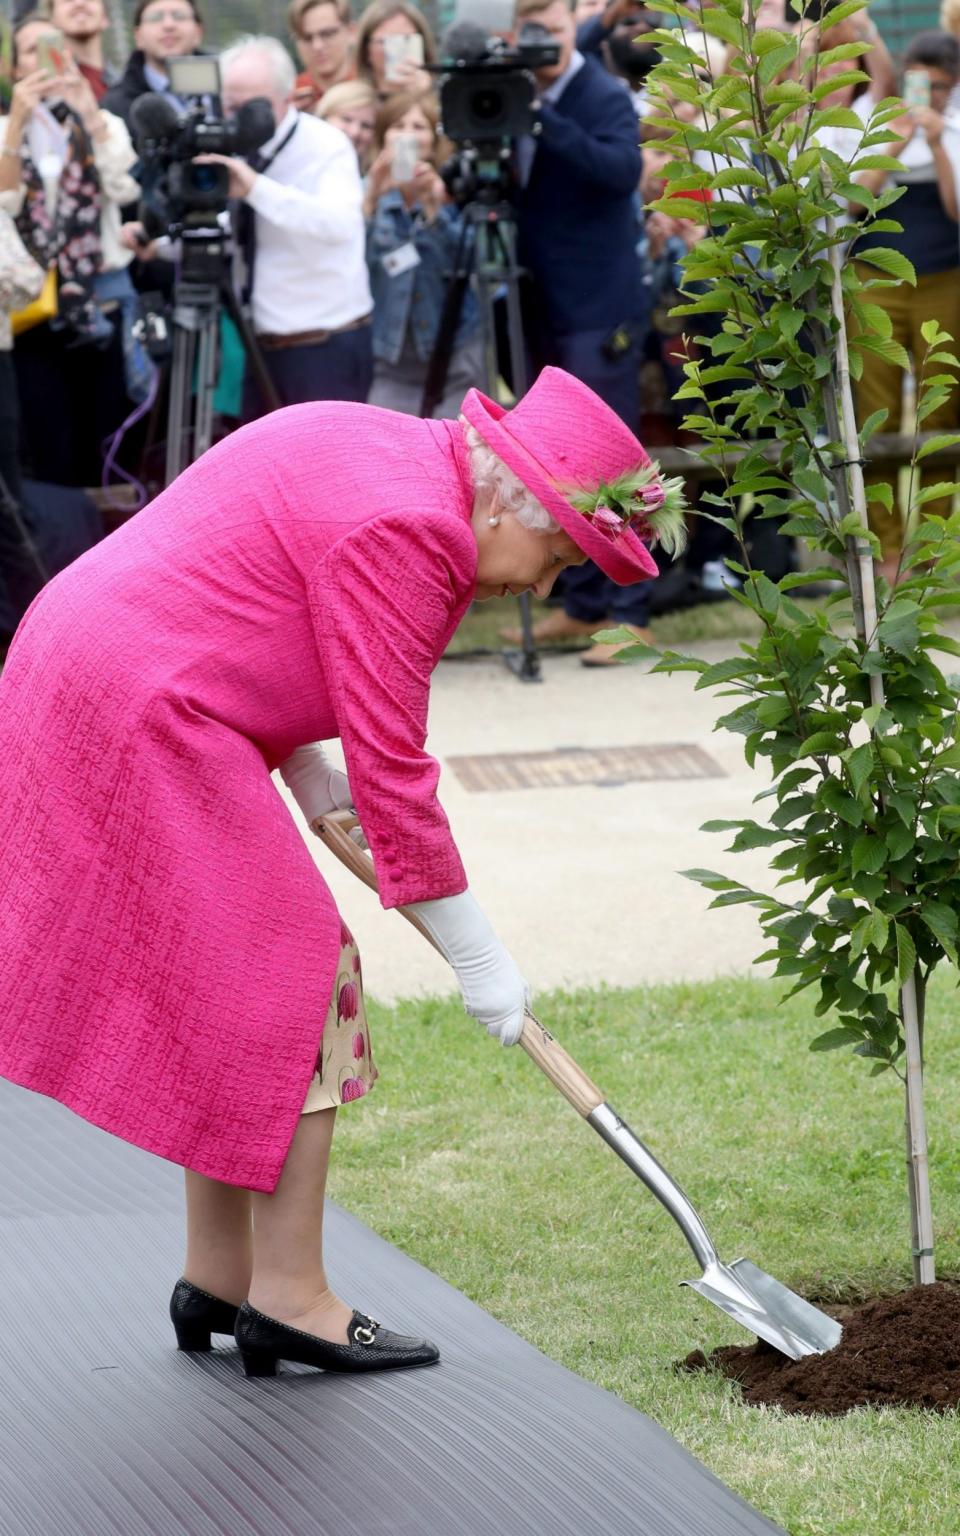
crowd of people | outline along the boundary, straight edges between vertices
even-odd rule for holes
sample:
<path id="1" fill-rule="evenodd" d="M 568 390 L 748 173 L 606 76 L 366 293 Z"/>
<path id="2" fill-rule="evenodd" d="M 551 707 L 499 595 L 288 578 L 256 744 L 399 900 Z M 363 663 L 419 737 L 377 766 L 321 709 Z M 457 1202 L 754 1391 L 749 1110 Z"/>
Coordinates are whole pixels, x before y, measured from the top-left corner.
<path id="1" fill-rule="evenodd" d="M 217 391 L 220 432 L 280 404 L 326 399 L 360 400 L 408 413 L 455 417 L 468 388 L 511 384 L 508 354 L 485 343 L 484 313 L 464 266 L 464 206 L 456 186 L 456 147 L 442 135 L 435 68 L 442 53 L 422 12 L 408 0 L 373 0 L 356 19 L 347 0 L 290 0 L 287 37 L 240 37 L 219 56 L 222 110 L 229 116 L 255 100 L 268 102 L 273 132 L 254 154 L 203 155 L 227 173 L 230 281 L 246 314 L 272 391 L 268 398 L 249 362 L 242 387 Z M 73 488 L 100 485 L 116 463 L 138 475 L 162 410 L 162 388 L 137 323 L 144 295 L 174 297 L 182 244 L 140 217 L 141 194 L 149 173 L 137 104 L 152 93 L 185 115 L 192 102 L 173 87 L 171 60 L 204 52 L 203 19 L 196 0 L 139 0 L 131 15 L 135 48 L 119 72 L 106 63 L 109 20 L 104 0 L 46 0 L 13 23 L 11 104 L 0 129 L 0 467 L 6 499 L 20 503 L 23 477 Z M 557 44 L 557 60 L 536 70 L 538 132 L 514 139 L 506 160 L 517 233 L 524 354 L 531 377 L 547 364 L 560 365 L 593 388 L 650 447 L 677 442 L 682 409 L 673 403 L 685 342 L 669 312 L 681 277 L 679 263 L 706 225 L 643 210 L 662 190 L 666 156 L 644 82 L 658 55 L 648 36 L 666 18 L 632 0 L 516 0 L 516 27 L 535 22 Z M 883 235 L 915 261 L 919 287 L 881 292 L 897 339 L 914 348 L 920 321 L 933 317 L 958 335 L 957 143 L 947 103 L 960 75 L 960 50 L 950 29 L 918 37 L 906 62 L 929 77 L 928 106 L 915 106 L 898 126 L 910 142 L 902 236 Z M 539 622 L 536 640 L 588 635 L 609 618 L 644 633 L 652 611 L 727 592 L 724 534 L 699 524 L 684 566 L 635 587 L 617 589 L 591 564 L 566 574 L 561 605 Z M 861 114 L 898 87 L 893 65 L 873 23 L 862 13 L 832 29 L 830 42 L 860 42 L 869 85 L 839 87 L 836 100 Z M 861 387 L 864 402 L 898 411 L 899 374 L 880 357 L 869 357 Z M 755 529 L 755 561 L 775 577 L 790 567 L 791 548 L 768 524 Z M 714 72 L 724 68 L 724 48 L 697 28 L 693 10 L 687 35 Z M 0 534 L 2 569 L 22 611 L 31 583 L 9 577 L 10 538 Z M 789 27 L 782 3 L 766 0 L 768 25 Z M 944 0 L 944 28 L 960 29 L 959 0 Z M 607 665 L 610 649 L 594 646 L 585 663 Z M 460 269 L 462 294 L 451 307 L 449 286 Z M 230 326 L 224 321 L 223 374 L 228 373 Z M 933 426 L 952 426 L 948 402 Z M 890 173 L 865 173 L 874 190 Z"/>

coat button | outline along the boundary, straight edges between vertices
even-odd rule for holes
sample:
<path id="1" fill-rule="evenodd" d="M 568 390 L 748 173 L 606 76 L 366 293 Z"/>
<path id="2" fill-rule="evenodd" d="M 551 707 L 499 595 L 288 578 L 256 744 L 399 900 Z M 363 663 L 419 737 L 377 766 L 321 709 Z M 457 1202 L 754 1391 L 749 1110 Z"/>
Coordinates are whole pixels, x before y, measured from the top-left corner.
<path id="1" fill-rule="evenodd" d="M 387 866 L 394 866 L 397 862 L 397 855 L 392 852 L 386 852 L 382 854 L 382 862 Z"/>

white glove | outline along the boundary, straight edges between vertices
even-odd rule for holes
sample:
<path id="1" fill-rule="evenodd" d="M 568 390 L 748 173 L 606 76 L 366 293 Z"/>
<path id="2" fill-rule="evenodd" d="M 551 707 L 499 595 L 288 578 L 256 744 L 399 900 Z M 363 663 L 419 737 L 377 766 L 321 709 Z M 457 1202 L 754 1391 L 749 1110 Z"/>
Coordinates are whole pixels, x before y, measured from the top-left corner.
<path id="1" fill-rule="evenodd" d="M 352 809 L 352 798 L 347 776 L 332 765 L 321 743 L 311 743 L 298 748 L 280 766 L 279 771 L 284 782 L 293 795 L 308 824 L 312 824 L 317 817 L 327 815 L 336 810 Z"/>
<path id="2" fill-rule="evenodd" d="M 466 1011 L 486 1027 L 488 1034 L 499 1037 L 503 1046 L 516 1045 L 522 1031 L 525 1011 L 530 1001 L 530 990 L 512 958 L 494 932 L 488 920 L 470 892 L 466 891 L 459 895 L 411 904 L 408 909 L 422 922 L 456 973 Z"/>

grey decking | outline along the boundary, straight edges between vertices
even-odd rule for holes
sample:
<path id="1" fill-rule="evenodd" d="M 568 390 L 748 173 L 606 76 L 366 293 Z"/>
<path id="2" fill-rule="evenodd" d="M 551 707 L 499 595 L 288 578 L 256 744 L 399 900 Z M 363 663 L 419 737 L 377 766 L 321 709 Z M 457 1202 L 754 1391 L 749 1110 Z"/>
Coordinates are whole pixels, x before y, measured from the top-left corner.
<path id="1" fill-rule="evenodd" d="M 582 1536 L 596 1532 L 652 1536 L 759 1536 L 776 1528 L 737 1498 L 650 1420 L 549 1360 L 453 1289 L 334 1206 L 330 1211 L 327 1242 L 331 1278 L 345 1296 L 396 1329 L 427 1334 L 441 1343 L 442 1363 L 428 1370 L 362 1378 L 332 1377 L 291 1365 L 278 1380 L 246 1381 L 230 1340 L 209 1356 L 179 1354 L 165 1309 L 182 1260 L 181 1171 L 81 1122 L 63 1107 L 0 1082 L 0 1536 L 414 1536 Z"/>

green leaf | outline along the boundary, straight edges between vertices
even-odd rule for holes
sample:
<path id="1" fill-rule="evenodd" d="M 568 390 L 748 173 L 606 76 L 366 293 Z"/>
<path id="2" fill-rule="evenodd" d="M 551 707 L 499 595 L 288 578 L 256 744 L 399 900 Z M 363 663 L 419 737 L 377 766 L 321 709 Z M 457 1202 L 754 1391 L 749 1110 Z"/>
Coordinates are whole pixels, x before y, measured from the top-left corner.
<path id="1" fill-rule="evenodd" d="M 892 320 L 888 312 L 879 305 L 873 303 L 856 300 L 851 305 L 864 329 L 873 335 L 883 338 L 889 338 L 892 334 Z M 862 435 L 867 439 L 869 422 L 862 431 Z M 877 429 L 869 428 L 870 434 Z"/>
<path id="2" fill-rule="evenodd" d="M 784 841 L 788 834 L 780 830 L 768 828 L 755 823 L 746 823 L 737 834 L 731 847 L 730 851 L 739 852 L 759 847 L 772 846 Z"/>
<path id="3" fill-rule="evenodd" d="M 895 923 L 895 931 L 897 951 L 897 975 L 899 984 L 903 985 L 912 972 L 916 964 L 916 948 L 908 930 L 901 924 Z"/>
<path id="4" fill-rule="evenodd" d="M 843 0 L 840 4 L 824 9 L 819 25 L 820 34 L 823 35 L 850 16 L 865 10 L 865 0 Z"/>
<path id="5" fill-rule="evenodd" d="M 946 955 L 953 963 L 957 965 L 957 953 L 955 944 L 957 929 L 957 915 L 949 908 L 940 903 L 925 901 L 919 910 L 919 918 L 934 936 Z"/>
<path id="6" fill-rule="evenodd" d="M 817 731 L 805 739 L 797 750 L 797 757 L 803 757 L 837 753 L 839 744 L 837 734 L 826 731 Z"/>
<path id="7" fill-rule="evenodd" d="M 723 890 L 736 888 L 741 889 L 735 883 L 723 876 L 713 871 L 695 868 L 678 872 L 681 876 L 711 889 Z"/>
<path id="8" fill-rule="evenodd" d="M 846 764 L 854 794 L 858 795 L 871 774 L 873 766 L 873 750 L 870 743 L 864 743 L 851 751 L 846 757 Z"/>
<path id="9" fill-rule="evenodd" d="M 916 286 L 916 276 L 912 263 L 898 251 L 885 247 L 869 247 L 857 251 L 857 259 L 880 269 L 899 281 L 904 281 Z M 831 15 L 836 15 L 834 10 Z"/>
<path id="10" fill-rule="evenodd" d="M 709 666 L 702 673 L 695 685 L 695 689 L 708 688 L 724 682 L 755 675 L 755 669 L 747 659 L 742 657 L 728 658 Z"/>
<path id="11" fill-rule="evenodd" d="M 869 352 L 906 371 L 910 365 L 910 357 L 903 345 L 889 337 L 860 333 L 850 338 L 850 347 Z"/>
<path id="12" fill-rule="evenodd" d="M 832 108 L 824 109 L 815 111 L 812 118 L 812 127 L 815 132 L 823 127 L 831 126 L 852 128 L 861 133 L 864 126 L 862 120 L 851 109 L 837 106 Z"/>
<path id="13" fill-rule="evenodd" d="M 877 635 L 883 644 L 903 655 L 910 656 L 919 643 L 919 630 L 916 615 L 912 613 L 892 613 L 888 611 L 878 624 Z"/>
<path id="14" fill-rule="evenodd" d="M 820 792 L 822 801 L 832 813 L 852 826 L 861 826 L 865 817 L 859 802 L 850 795 L 835 778 L 824 783 Z"/>
<path id="15" fill-rule="evenodd" d="M 889 929 L 889 919 L 875 907 L 868 920 L 866 943 L 878 952 L 882 951 L 887 941 Z"/>
<path id="16" fill-rule="evenodd" d="M 810 1044 L 809 1049 L 814 1052 L 823 1052 L 841 1048 L 863 1041 L 863 1031 L 847 1026 L 836 1026 L 816 1037 Z"/>
<path id="17" fill-rule="evenodd" d="M 877 873 L 886 861 L 886 849 L 883 841 L 875 835 L 864 833 L 855 840 L 852 852 L 852 867 L 855 872 Z"/>
<path id="18" fill-rule="evenodd" d="M 916 458 L 918 462 L 938 450 L 952 447 L 960 443 L 960 433 L 947 433 L 933 436 L 925 440 L 917 449 Z"/>

